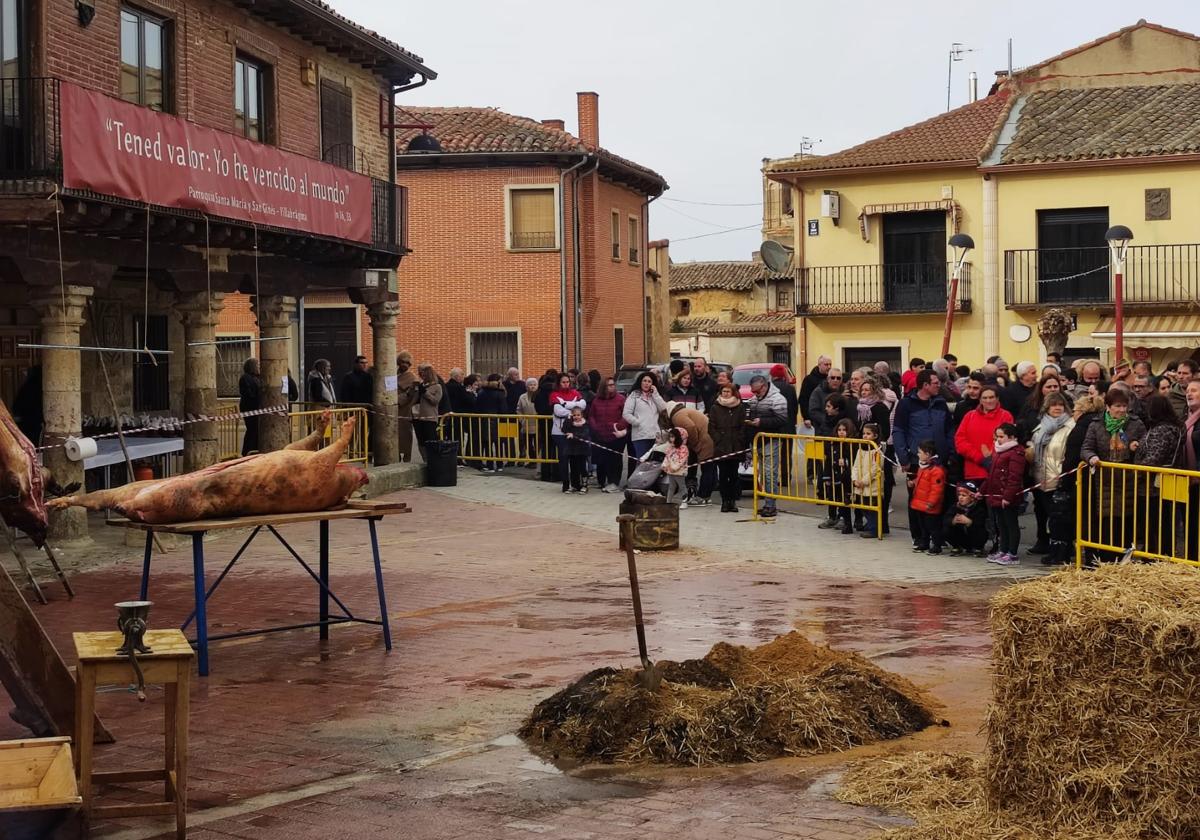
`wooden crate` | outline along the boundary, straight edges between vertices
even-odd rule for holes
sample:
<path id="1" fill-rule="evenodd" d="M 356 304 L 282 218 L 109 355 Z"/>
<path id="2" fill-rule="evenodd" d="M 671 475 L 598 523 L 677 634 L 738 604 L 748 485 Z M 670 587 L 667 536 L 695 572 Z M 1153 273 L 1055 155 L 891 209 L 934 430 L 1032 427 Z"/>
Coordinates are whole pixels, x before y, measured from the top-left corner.
<path id="1" fill-rule="evenodd" d="M 0 811 L 30 810 L 78 807 L 81 803 L 75 778 L 69 737 L 48 738 L 0 742 Z"/>

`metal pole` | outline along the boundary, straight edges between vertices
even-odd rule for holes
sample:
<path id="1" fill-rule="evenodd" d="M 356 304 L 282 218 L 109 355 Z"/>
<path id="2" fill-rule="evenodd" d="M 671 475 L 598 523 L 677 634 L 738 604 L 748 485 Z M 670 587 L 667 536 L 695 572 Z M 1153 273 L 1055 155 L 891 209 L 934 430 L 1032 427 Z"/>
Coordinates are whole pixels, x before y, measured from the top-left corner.
<path id="1" fill-rule="evenodd" d="M 1114 283 L 1116 363 L 1124 359 L 1123 334 L 1123 280 L 1124 258 L 1117 257 Z"/>
<path id="2" fill-rule="evenodd" d="M 949 351 L 952 333 L 954 312 L 960 277 L 961 262 L 956 261 L 953 268 L 947 304 L 943 341 L 941 349 L 941 357 L 944 358 Z"/>
<path id="3" fill-rule="evenodd" d="M 954 57 L 954 51 L 953 46 L 949 52 L 947 81 L 946 100 L 946 111 L 950 111 L 951 95 L 952 67 Z"/>

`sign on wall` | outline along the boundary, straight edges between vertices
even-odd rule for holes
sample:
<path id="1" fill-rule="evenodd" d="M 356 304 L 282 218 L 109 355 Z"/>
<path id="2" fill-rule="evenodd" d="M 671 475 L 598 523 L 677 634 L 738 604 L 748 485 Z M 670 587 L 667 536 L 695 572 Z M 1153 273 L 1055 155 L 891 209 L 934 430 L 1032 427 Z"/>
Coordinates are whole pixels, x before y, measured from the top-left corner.
<path id="1" fill-rule="evenodd" d="M 368 243 L 372 241 L 372 181 L 366 176 L 224 132 L 208 128 L 64 82 L 61 87 L 63 186 L 169 207 L 184 208 L 233 219 Z"/>
<path id="2" fill-rule="evenodd" d="M 819 236 L 819 219 L 810 219 L 807 223 L 807 230 L 808 236 Z"/>

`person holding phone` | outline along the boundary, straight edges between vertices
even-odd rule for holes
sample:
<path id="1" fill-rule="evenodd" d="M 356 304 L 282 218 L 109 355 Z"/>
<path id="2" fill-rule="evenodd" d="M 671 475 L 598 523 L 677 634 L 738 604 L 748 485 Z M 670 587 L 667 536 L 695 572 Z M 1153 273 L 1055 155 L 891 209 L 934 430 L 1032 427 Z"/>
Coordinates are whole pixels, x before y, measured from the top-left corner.
<path id="1" fill-rule="evenodd" d="M 593 441 L 598 445 L 591 452 L 596 472 L 597 483 L 604 494 L 616 491 L 622 479 L 624 451 L 629 432 L 629 425 L 623 417 L 625 398 L 616 391 L 615 381 L 611 376 L 603 379 L 598 393 L 588 406 L 586 413 Z"/>

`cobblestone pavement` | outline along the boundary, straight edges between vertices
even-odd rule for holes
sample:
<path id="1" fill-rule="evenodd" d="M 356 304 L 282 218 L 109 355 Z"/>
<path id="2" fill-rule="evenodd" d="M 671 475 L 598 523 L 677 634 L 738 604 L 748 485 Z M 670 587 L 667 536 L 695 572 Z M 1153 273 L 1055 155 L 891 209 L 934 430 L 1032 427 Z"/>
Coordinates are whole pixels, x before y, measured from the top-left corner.
<path id="1" fill-rule="evenodd" d="M 925 686 L 945 707 L 951 726 L 847 754 L 703 770 L 615 767 L 562 770 L 537 759 L 513 734 L 535 703 L 593 667 L 636 663 L 624 558 L 615 540 L 616 495 L 563 496 L 553 485 L 462 472 L 460 487 L 398 493 L 416 512 L 383 520 L 380 530 L 395 649 L 385 654 L 377 628 L 342 624 L 324 645 L 308 630 L 216 643 L 211 652 L 212 675 L 193 682 L 189 836 L 195 840 L 222 838 L 640 838 L 651 832 L 690 838 L 859 838 L 904 821 L 900 818 L 837 803 L 828 795 L 846 758 L 878 751 L 923 748 L 975 749 L 988 689 L 987 597 L 1012 579 L 1008 570 L 980 568 L 986 564 L 911 554 L 902 535 L 882 545 L 818 531 L 810 518 L 783 515 L 775 526 L 738 521 L 713 509 L 685 511 L 684 550 L 640 556 L 652 658 L 681 659 L 701 655 L 717 640 L 754 645 L 796 628 L 815 640 L 858 651 Z M 262 542 L 234 568 L 210 603 L 210 628 L 215 632 L 306 621 L 315 611 L 316 587 L 276 543 Z M 78 597 L 34 608 L 61 652 L 72 661 L 71 632 L 112 627 L 112 602 L 136 595 L 141 551 L 131 546 L 120 563 L 74 576 Z M 142 705 L 120 690 L 99 697 L 99 712 L 119 740 L 97 749 L 100 768 L 149 765 L 161 743 L 161 690 Z M 363 524 L 333 523 L 333 588 L 350 606 L 373 616 L 375 594 Z M 190 557 L 182 545 L 154 559 L 152 627 L 177 626 L 191 609 Z M 172 836 L 167 821 L 125 819 L 97 823 L 93 835 L 113 840 Z M 209 543 L 210 581 L 241 540 L 229 533 Z M 283 532 L 303 556 L 315 554 L 316 526 L 291 526 Z M 108 801 L 141 801 L 148 792 L 116 786 L 103 791 Z M 0 714 L 0 739 L 26 735 Z M 14 828 L 0 821 L 0 837 L 19 837 Z"/>

